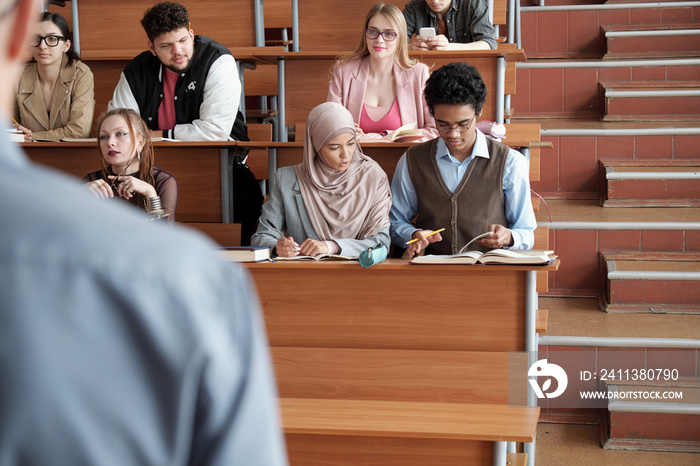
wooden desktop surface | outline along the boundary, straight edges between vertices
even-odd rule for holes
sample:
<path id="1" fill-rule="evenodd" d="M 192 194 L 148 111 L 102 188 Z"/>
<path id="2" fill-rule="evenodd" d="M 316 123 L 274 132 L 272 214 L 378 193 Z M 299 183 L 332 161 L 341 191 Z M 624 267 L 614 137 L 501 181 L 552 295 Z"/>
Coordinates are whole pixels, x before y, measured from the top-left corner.
<path id="1" fill-rule="evenodd" d="M 468 351 L 523 351 L 525 343 L 525 318 L 526 272 L 530 270 L 551 271 L 558 269 L 558 260 L 548 266 L 413 265 L 402 259 L 390 259 L 371 268 L 362 268 L 357 261 L 278 261 L 274 263 L 244 263 L 252 275 L 257 287 L 264 312 L 270 344 L 275 346 L 418 349 Z"/>
<path id="2" fill-rule="evenodd" d="M 270 52 L 260 47 L 260 52 L 256 53 L 256 58 L 261 61 L 268 60 L 271 64 L 280 60 L 285 60 L 285 96 L 286 124 L 291 125 L 304 122 L 310 110 L 317 105 L 326 101 L 330 72 L 338 56 L 345 55 L 351 52 L 342 50 L 327 52 Z M 482 117 L 494 121 L 496 113 L 496 103 L 497 59 L 503 57 L 507 63 L 505 78 L 505 94 L 515 94 L 515 62 L 527 59 L 521 49 L 506 48 L 495 50 L 411 52 L 411 56 L 418 59 L 433 70 L 445 64 L 456 61 L 462 61 L 473 65 L 478 69 L 487 88 L 489 95 L 483 109 Z"/>
<path id="3" fill-rule="evenodd" d="M 178 184 L 178 202 L 176 216 L 177 221 L 186 222 L 222 222 L 221 163 L 221 148 L 236 147 L 236 142 L 198 142 L 154 142 L 155 165 L 174 176 Z M 31 160 L 64 172 L 81 179 L 88 173 L 102 169 L 101 159 L 96 142 L 70 142 L 38 143 L 22 143 L 22 148 Z"/>

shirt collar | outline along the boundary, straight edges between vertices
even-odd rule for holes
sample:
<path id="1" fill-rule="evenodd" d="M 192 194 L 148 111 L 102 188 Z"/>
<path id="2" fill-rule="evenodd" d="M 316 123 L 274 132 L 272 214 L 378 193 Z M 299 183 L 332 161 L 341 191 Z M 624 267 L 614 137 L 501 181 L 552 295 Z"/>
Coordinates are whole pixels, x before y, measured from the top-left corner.
<path id="1" fill-rule="evenodd" d="M 470 161 L 474 156 L 489 159 L 490 157 L 485 135 L 478 129 L 476 129 L 476 140 L 471 154 L 465 161 Z M 435 154 L 435 158 L 438 160 L 443 157 L 447 157 L 451 160 L 458 161 L 450 153 L 443 139 L 440 137 L 437 143 Z"/>

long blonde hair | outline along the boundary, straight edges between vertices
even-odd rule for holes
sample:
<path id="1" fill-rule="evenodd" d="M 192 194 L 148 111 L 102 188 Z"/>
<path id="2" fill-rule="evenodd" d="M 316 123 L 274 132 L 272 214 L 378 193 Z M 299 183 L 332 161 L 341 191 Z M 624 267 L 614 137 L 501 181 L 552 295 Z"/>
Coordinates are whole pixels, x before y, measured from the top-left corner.
<path id="1" fill-rule="evenodd" d="M 339 67 L 357 59 L 362 59 L 368 56 L 369 52 L 366 40 L 365 32 L 372 17 L 378 14 L 383 15 L 389 22 L 397 34 L 397 46 L 394 53 L 394 62 L 398 64 L 402 69 L 409 69 L 414 67 L 419 62 L 415 59 L 411 59 L 408 55 L 407 28 L 404 16 L 400 9 L 393 4 L 383 3 L 378 3 L 373 6 L 366 15 L 359 44 L 357 48 L 352 54 L 338 58 L 333 68 Z"/>

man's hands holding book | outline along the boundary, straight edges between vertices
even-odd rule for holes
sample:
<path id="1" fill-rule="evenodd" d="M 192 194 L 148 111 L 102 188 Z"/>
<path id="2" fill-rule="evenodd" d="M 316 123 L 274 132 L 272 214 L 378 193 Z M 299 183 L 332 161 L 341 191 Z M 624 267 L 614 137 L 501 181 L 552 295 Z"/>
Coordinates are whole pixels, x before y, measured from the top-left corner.
<path id="1" fill-rule="evenodd" d="M 504 246 L 511 246 L 513 242 L 511 230 L 504 226 L 495 224 L 489 225 L 490 236 L 477 241 L 485 248 L 494 249 L 502 248 Z"/>

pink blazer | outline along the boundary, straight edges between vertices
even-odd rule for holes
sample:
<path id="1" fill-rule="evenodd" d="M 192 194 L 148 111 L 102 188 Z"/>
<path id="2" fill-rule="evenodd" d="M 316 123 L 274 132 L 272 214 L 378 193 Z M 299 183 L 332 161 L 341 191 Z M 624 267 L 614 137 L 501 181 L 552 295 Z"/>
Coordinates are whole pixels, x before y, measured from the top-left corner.
<path id="1" fill-rule="evenodd" d="M 429 76 L 427 65 L 419 63 L 414 67 L 405 71 L 395 63 L 393 68 L 396 90 L 402 125 L 416 121 L 416 127 L 423 131 L 424 135 L 421 141 L 432 139 L 438 136 L 436 125 L 423 96 L 423 88 Z M 364 101 L 369 70 L 369 57 L 359 60 L 355 60 L 341 67 L 336 68 L 333 72 L 328 92 L 327 101 L 340 103 L 350 111 L 356 123 L 359 123 L 362 107 Z"/>

